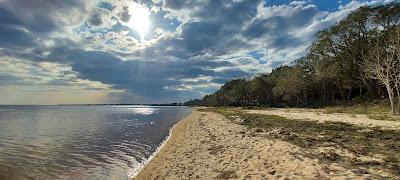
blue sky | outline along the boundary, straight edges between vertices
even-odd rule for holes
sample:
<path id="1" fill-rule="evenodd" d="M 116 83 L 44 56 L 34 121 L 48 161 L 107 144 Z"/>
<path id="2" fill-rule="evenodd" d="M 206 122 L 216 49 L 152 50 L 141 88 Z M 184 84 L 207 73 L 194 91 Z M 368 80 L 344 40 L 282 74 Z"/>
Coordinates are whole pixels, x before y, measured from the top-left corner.
<path id="1" fill-rule="evenodd" d="M 0 2 L 0 104 L 49 104 L 72 103 L 154 103 L 183 102 L 190 99 L 199 98 L 216 90 L 228 79 L 242 77 L 248 78 L 260 73 L 270 72 L 276 66 L 288 64 L 306 53 L 306 49 L 313 41 L 315 33 L 334 24 L 344 18 L 350 12 L 363 5 L 373 5 L 391 2 L 387 0 L 355 1 L 314 0 L 302 1 L 274 0 L 204 0 L 200 1 L 172 0 L 140 0 L 136 1 L 110 0 L 95 0 L 91 1 L 79 0 L 5 0 Z"/>
<path id="2" fill-rule="evenodd" d="M 345 5 L 352 1 L 348 0 L 340 0 L 342 1 L 334 0 L 310 0 L 306 2 L 309 2 L 317 6 L 318 9 L 322 11 L 328 11 L 330 12 L 337 11 L 340 5 Z M 266 5 L 283 5 L 288 4 L 293 1 L 291 0 L 265 0 Z M 369 2 L 367 1 L 359 1 L 362 2 Z"/>

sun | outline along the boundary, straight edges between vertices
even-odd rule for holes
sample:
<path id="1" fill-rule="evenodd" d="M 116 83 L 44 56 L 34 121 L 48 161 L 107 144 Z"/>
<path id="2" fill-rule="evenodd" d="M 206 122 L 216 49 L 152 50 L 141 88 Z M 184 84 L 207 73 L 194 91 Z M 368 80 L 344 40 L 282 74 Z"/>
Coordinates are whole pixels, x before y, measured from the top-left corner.
<path id="1" fill-rule="evenodd" d="M 150 20 L 149 18 L 150 14 L 149 10 L 146 6 L 134 3 L 129 7 L 130 20 L 127 24 L 127 25 L 135 30 L 140 36 L 141 40 L 143 40 L 147 33 L 149 29 L 150 25 Z"/>

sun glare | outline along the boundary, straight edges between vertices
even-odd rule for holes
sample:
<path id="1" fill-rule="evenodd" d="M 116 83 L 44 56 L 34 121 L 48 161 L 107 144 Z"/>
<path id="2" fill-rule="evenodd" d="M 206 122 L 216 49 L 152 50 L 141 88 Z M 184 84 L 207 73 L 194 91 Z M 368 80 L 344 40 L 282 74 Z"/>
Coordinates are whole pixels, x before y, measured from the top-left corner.
<path id="1" fill-rule="evenodd" d="M 129 7 L 129 14 L 131 15 L 130 19 L 128 23 L 128 26 L 132 28 L 140 35 L 141 39 L 142 40 L 143 40 L 150 26 L 150 21 L 149 19 L 150 13 L 147 7 L 143 5 L 135 4 L 133 4 L 133 5 Z"/>

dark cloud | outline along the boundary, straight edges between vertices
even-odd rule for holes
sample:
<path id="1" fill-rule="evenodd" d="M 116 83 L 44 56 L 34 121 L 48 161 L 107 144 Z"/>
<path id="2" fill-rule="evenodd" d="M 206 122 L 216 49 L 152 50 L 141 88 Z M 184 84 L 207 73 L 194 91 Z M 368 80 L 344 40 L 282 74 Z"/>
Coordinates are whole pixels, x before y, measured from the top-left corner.
<path id="1" fill-rule="evenodd" d="M 101 13 L 97 12 L 93 13 L 92 13 L 89 18 L 88 21 L 89 24 L 95 26 L 99 26 L 103 24 L 102 16 Z"/>
<path id="2" fill-rule="evenodd" d="M 111 11 L 115 8 L 114 7 L 111 3 L 105 2 L 101 2 L 98 7 L 106 10 Z"/>
<path id="3" fill-rule="evenodd" d="M 28 33 L 25 31 L 11 27 L 4 26 L 0 26 L 0 33 L 2 37 L 1 39 L 0 37 L 0 47 L 5 47 L 9 48 L 16 47 L 31 47 L 35 45 L 34 38 L 30 33 Z"/>
<path id="4" fill-rule="evenodd" d="M 187 52 L 190 53 L 200 53 L 206 49 L 211 47 L 216 43 L 218 42 L 220 35 L 222 26 L 221 25 L 221 24 L 205 22 L 190 22 L 183 25 L 183 31 L 180 37 L 178 37 L 183 39 L 180 41 L 175 42 L 175 47 L 177 45 L 185 47 Z"/>
<path id="5" fill-rule="evenodd" d="M 22 22 L 17 18 L 16 18 L 14 14 L 8 10 L 3 8 L 0 8 L 0 22 L 1 26 L 17 26 L 22 25 Z"/>
<path id="6" fill-rule="evenodd" d="M 0 6 L 4 10 L 8 11 L 8 15 L 12 14 L 13 18 L 13 21 L 19 23 L 15 25 L 17 25 L 25 28 L 32 32 L 39 33 L 47 33 L 56 29 L 60 25 L 53 15 L 57 13 L 61 13 L 61 14 L 70 12 L 70 10 L 74 8 L 83 9 L 84 7 L 83 3 L 79 1 L 73 0 L 53 0 L 51 1 L 45 0 L 8 0 L 5 1 L 0 1 Z"/>
<path id="7" fill-rule="evenodd" d="M 236 29 L 242 27 L 236 25 L 241 25 L 248 20 L 254 17 L 257 13 L 257 6 L 260 4 L 261 0 L 253 0 L 231 1 L 228 2 L 223 0 L 209 0 L 205 3 L 202 3 L 198 11 L 194 11 L 193 16 L 201 18 L 207 21 L 217 21 L 224 22 L 220 25 L 225 25 L 227 31 Z"/>
<path id="8" fill-rule="evenodd" d="M 286 9 L 282 8 L 281 11 L 286 11 L 288 15 L 284 16 L 280 14 L 267 17 L 261 17 L 253 20 L 253 22 L 243 31 L 242 35 L 249 40 L 258 39 L 264 36 L 268 36 L 268 40 L 269 46 L 278 49 L 288 48 L 292 48 L 300 45 L 306 42 L 303 41 L 310 41 L 310 39 L 305 40 L 301 38 L 294 36 L 291 32 L 305 27 L 309 24 L 313 22 L 313 18 L 318 14 L 318 9 L 314 6 L 306 6 L 298 5 L 300 6 L 295 6 L 290 9 Z"/>
<path id="9" fill-rule="evenodd" d="M 33 54 L 12 54 L 13 56 L 37 62 L 54 62 L 62 64 L 67 64 L 72 67 L 72 71 L 77 72 L 78 78 L 101 82 L 110 85 L 117 89 L 123 89 L 145 97 L 156 99 L 159 98 L 173 98 L 183 93 L 188 95 L 192 92 L 184 92 L 166 88 L 181 85 L 184 79 L 196 78 L 202 76 L 208 76 L 218 78 L 223 78 L 228 79 L 233 76 L 244 76 L 250 74 L 238 69 L 234 70 L 229 70 L 218 72 L 211 70 L 220 67 L 234 67 L 235 65 L 228 61 L 210 61 L 206 59 L 188 60 L 170 60 L 166 61 L 154 60 L 123 60 L 110 53 L 102 51 L 85 51 L 80 49 L 76 49 L 73 43 L 67 40 L 60 40 L 61 46 L 54 47 L 50 49 L 36 50 L 39 51 L 50 51 L 51 53 L 45 57 L 40 56 L 41 53 Z M 51 85 L 67 85 L 66 82 L 60 82 L 61 84 L 52 81 Z M 65 76 L 72 73 L 69 71 L 65 71 Z"/>
<path id="10" fill-rule="evenodd" d="M 132 92 L 137 93 L 143 96 L 156 98 L 169 97 L 176 95 L 177 91 L 171 90 L 166 90 L 165 87 L 181 84 L 181 79 L 194 78 L 205 75 L 210 76 L 219 76 L 227 78 L 233 76 L 246 75 L 248 74 L 240 70 L 230 71 L 225 71 L 220 74 L 205 68 L 214 68 L 224 66 L 232 66 L 232 64 L 226 61 L 221 62 L 203 61 L 156 61 L 140 61 L 136 60 L 128 61 L 123 61 L 109 53 L 92 51 L 91 52 L 77 51 L 79 52 L 69 53 L 62 62 L 70 61 L 73 70 L 79 72 L 79 78 L 98 81 L 109 84 L 118 89 L 126 89 Z"/>
<path id="11" fill-rule="evenodd" d="M 185 7 L 191 7 L 196 4 L 197 4 L 197 3 L 193 1 L 181 0 L 164 0 L 163 3 L 165 8 L 168 8 L 177 10 L 181 9 Z"/>
<path id="12" fill-rule="evenodd" d="M 130 16 L 128 7 L 124 6 L 126 7 L 123 7 L 122 11 L 118 13 L 118 15 L 121 21 L 126 23 L 129 22 L 131 15 Z"/>
<path id="13" fill-rule="evenodd" d="M 0 41 L 0 46 L 3 47 L 13 47 L 18 46 L 27 47 L 32 46 L 36 43 L 32 42 L 34 41 L 34 37 L 28 32 L 23 30 L 24 24 L 19 19 L 15 17 L 13 13 L 5 9 L 1 8 L 0 9 L 0 32 L 1 36 Z"/>
<path id="14" fill-rule="evenodd" d="M 165 54 L 166 54 L 180 58 L 187 58 L 200 55 L 211 54 L 217 56 L 225 54 L 243 48 L 249 47 L 251 45 L 236 37 L 241 34 L 242 28 L 246 22 L 250 21 L 253 16 L 257 13 L 256 9 L 260 2 L 261 1 L 245 0 L 237 2 L 231 2 L 216 0 L 209 0 L 201 3 L 182 1 L 164 1 L 164 6 L 168 8 L 181 10 L 184 9 L 191 13 L 190 17 L 201 20 L 183 22 L 180 27 L 181 29 L 179 36 L 172 37 L 161 40 L 157 47 L 153 47 L 150 49 L 162 49 L 166 47 L 170 47 Z"/>

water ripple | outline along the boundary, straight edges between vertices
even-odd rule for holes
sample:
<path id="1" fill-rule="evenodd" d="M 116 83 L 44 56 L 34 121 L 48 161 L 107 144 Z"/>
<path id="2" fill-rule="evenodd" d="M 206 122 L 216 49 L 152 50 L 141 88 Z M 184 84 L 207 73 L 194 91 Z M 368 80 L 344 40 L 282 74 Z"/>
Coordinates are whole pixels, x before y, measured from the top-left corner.
<path id="1" fill-rule="evenodd" d="M 0 106 L 0 178 L 13 179 L 127 179 L 129 174 L 137 168 L 144 159 L 148 158 L 167 135 L 169 130 L 177 121 L 190 113 L 190 109 L 185 107 L 108 106 Z"/>

